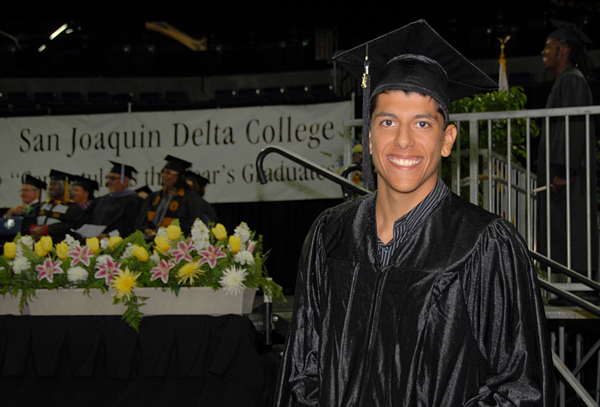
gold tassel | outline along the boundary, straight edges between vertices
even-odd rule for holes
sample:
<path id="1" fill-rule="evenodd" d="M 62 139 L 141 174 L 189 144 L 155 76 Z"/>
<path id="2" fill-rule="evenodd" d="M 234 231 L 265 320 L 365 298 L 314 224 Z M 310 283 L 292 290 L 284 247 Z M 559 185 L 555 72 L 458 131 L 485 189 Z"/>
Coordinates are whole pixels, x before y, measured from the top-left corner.
<path id="1" fill-rule="evenodd" d="M 64 202 L 69 202 L 70 198 L 69 184 L 69 180 L 68 175 L 65 179 L 64 196 Z"/>

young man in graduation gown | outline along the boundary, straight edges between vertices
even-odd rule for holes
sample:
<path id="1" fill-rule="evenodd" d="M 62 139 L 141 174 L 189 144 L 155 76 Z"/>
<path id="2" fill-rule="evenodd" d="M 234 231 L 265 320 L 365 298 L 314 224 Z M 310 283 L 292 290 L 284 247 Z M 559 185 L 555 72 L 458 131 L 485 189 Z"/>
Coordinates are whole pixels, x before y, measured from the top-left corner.
<path id="1" fill-rule="evenodd" d="M 571 250 L 570 263 L 571 269 L 587 275 L 588 267 L 587 228 L 591 229 L 591 270 L 593 276 L 598 269 L 597 183 L 596 178 L 596 157 L 594 119 L 590 117 L 590 133 L 586 138 L 585 117 L 569 117 L 569 144 L 568 157 L 569 175 L 567 171 L 567 151 L 565 122 L 564 118 L 551 118 L 548 130 L 549 146 L 549 162 L 546 156 L 546 131 L 545 126 L 541 134 L 538 155 L 537 178 L 538 186 L 549 186 L 546 190 L 537 194 L 537 243 L 538 251 L 543 254 L 548 254 L 548 235 L 550 235 L 550 258 L 568 267 L 567 244 L 567 175 L 568 179 L 570 197 Z M 556 77 L 547 101 L 546 108 L 585 106 L 593 105 L 592 94 L 587 82 L 591 68 L 584 46 L 592 41 L 575 25 L 558 21 L 552 21 L 558 28 L 549 35 L 542 53 L 545 68 L 553 71 Z M 587 185 L 586 162 L 586 144 L 589 144 L 590 170 L 589 189 Z M 588 217 L 586 199 L 588 190 L 591 211 Z M 548 196 L 550 205 L 550 223 L 547 222 L 547 202 Z"/>
<path id="2" fill-rule="evenodd" d="M 370 118 L 370 133 L 364 132 L 364 162 L 372 154 L 377 173 L 378 191 L 325 211 L 313 225 L 305 241 L 298 272 L 294 310 L 277 386 L 275 406 L 370 406 L 552 406 L 553 371 L 539 286 L 524 241 L 509 222 L 473 205 L 449 191 L 437 175 L 440 157 L 449 155 L 457 133 L 456 126 L 447 124 L 450 101 L 496 87 L 495 83 L 464 58 L 421 20 L 337 56 L 335 60 L 356 77 L 363 76 L 365 59 L 368 54 L 366 102 L 370 108 L 364 116 Z M 362 173 L 369 172 L 370 163 L 365 162 Z"/>
<path id="3" fill-rule="evenodd" d="M 124 237 L 128 236 L 136 231 L 137 223 L 141 214 L 143 199 L 134 191 L 130 189 L 130 182 L 137 171 L 134 167 L 127 165 L 111 161 L 113 166 L 107 178 L 106 184 L 110 193 L 93 200 L 86 212 L 87 218 L 87 223 L 98 225 L 106 225 L 106 227 L 99 237 L 114 236 L 120 236 Z"/>
<path id="4" fill-rule="evenodd" d="M 49 198 L 44 202 L 39 202 L 33 206 L 30 211 L 25 212 L 21 228 L 22 234 L 29 234 L 37 240 L 43 236 L 50 236 L 55 243 L 62 241 L 68 234 L 75 238 L 82 238 L 73 231 L 80 227 L 84 220 L 84 211 L 74 201 L 70 199 L 69 186 L 69 181 L 73 176 L 63 172 L 55 170 L 51 170 L 50 175 L 50 181 L 48 190 Z"/>
<path id="5" fill-rule="evenodd" d="M 145 200 L 139 229 L 145 233 L 147 239 L 154 239 L 158 227 L 170 225 L 174 219 L 178 219 L 183 233 L 188 236 L 196 219 L 203 219 L 203 207 L 201 197 L 189 188 L 185 177 L 186 171 L 192 164 L 187 161 L 168 155 L 165 159 L 167 163 L 160 172 L 163 186 L 162 190 L 150 194 Z"/>

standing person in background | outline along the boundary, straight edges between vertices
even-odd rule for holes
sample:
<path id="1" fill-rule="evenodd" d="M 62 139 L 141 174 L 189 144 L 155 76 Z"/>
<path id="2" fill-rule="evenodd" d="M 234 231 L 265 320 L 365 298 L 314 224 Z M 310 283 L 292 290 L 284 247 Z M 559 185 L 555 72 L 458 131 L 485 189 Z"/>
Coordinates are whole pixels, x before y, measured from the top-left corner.
<path id="1" fill-rule="evenodd" d="M 589 137 L 586 137 L 586 125 L 584 117 L 569 117 L 569 151 L 567 152 L 565 121 L 564 117 L 551 118 L 549 129 L 544 128 L 541 134 L 538 155 L 537 178 L 538 186 L 547 186 L 547 190 L 537 193 L 537 246 L 539 253 L 548 254 L 547 240 L 550 233 L 550 258 L 566 266 L 568 265 L 567 248 L 567 181 L 569 185 L 570 201 L 571 269 L 586 275 L 588 254 L 586 240 L 588 223 L 591 227 L 592 273 L 596 274 L 598 267 L 598 237 L 597 212 L 596 156 L 594 124 L 591 118 Z M 591 71 L 590 60 L 585 51 L 585 44 L 591 44 L 591 40 L 575 25 L 552 20 L 558 29 L 549 35 L 542 53 L 545 68 L 553 71 L 556 77 L 546 104 L 546 108 L 585 106 L 593 105 L 592 94 L 587 81 Z M 590 197 L 591 215 L 588 219 L 586 204 L 587 189 L 586 158 L 586 143 L 590 146 Z M 546 144 L 546 130 L 549 130 L 549 177 L 547 177 Z M 547 197 L 550 197 L 550 224 L 547 224 Z M 569 155 L 569 167 L 567 170 L 566 155 Z"/>
<path id="2" fill-rule="evenodd" d="M 192 225 L 196 219 L 202 219 L 203 214 L 201 197 L 189 188 L 185 176 L 186 171 L 192 164 L 184 160 L 169 155 L 164 159 L 168 162 L 161 171 L 162 189 L 151 194 L 145 199 L 142 218 L 139 224 L 139 229 L 143 231 L 148 239 L 154 239 L 157 229 L 162 226 L 169 226 L 174 219 L 179 219 L 181 229 L 184 234 L 189 235 Z"/>

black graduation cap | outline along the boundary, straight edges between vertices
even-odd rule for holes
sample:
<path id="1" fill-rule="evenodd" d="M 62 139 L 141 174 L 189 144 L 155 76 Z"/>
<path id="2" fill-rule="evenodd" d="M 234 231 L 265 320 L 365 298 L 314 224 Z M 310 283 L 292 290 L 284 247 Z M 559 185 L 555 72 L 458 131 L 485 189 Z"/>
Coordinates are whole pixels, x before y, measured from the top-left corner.
<path id="1" fill-rule="evenodd" d="M 32 176 L 26 173 L 24 181 L 21 183 L 24 184 L 31 185 L 41 190 L 45 190 L 47 188 L 47 184 L 40 179 Z"/>
<path id="2" fill-rule="evenodd" d="M 191 171 L 187 171 L 185 175 L 186 180 L 191 180 L 195 183 L 202 187 L 208 184 L 209 184 L 209 180 L 206 178 L 196 173 Z"/>
<path id="3" fill-rule="evenodd" d="M 70 181 L 75 177 L 71 174 L 70 174 L 60 171 L 52 169 L 49 174 L 51 179 L 54 180 L 58 180 L 65 181 L 68 179 Z"/>
<path id="4" fill-rule="evenodd" d="M 592 40 L 576 25 L 572 23 L 551 19 L 550 20 L 554 25 L 557 29 L 547 37 L 559 40 L 566 40 L 576 44 L 593 44 Z"/>
<path id="5" fill-rule="evenodd" d="M 169 155 L 164 158 L 167 162 L 167 164 L 163 167 L 166 169 L 171 169 L 176 171 L 180 173 L 185 173 L 186 169 L 192 166 L 192 163 L 170 155 Z"/>
<path id="6" fill-rule="evenodd" d="M 147 185 L 144 186 L 139 188 L 135 190 L 136 194 L 137 192 L 138 194 L 143 192 L 149 195 L 153 192 Z"/>
<path id="7" fill-rule="evenodd" d="M 333 59 L 352 75 L 363 80 L 363 179 L 368 187 L 372 188 L 373 182 L 369 156 L 369 106 L 374 97 L 386 90 L 401 90 L 412 91 L 431 96 L 442 108 L 446 120 L 448 119 L 450 102 L 482 92 L 494 91 L 498 88 L 496 83 L 463 56 L 447 42 L 423 20 L 419 20 L 337 55 Z"/>
<path id="8" fill-rule="evenodd" d="M 73 176 L 73 185 L 78 185 L 80 186 L 85 190 L 92 193 L 95 191 L 99 190 L 99 184 L 97 181 L 81 176 Z"/>
<path id="9" fill-rule="evenodd" d="M 130 179 L 136 179 L 133 177 L 133 173 L 138 173 L 138 171 L 133 167 L 132 166 L 119 163 L 113 161 L 109 161 L 113 166 L 113 167 L 110 171 L 110 173 L 114 173 L 121 174 L 121 182 L 123 182 L 123 177 L 126 177 Z"/>

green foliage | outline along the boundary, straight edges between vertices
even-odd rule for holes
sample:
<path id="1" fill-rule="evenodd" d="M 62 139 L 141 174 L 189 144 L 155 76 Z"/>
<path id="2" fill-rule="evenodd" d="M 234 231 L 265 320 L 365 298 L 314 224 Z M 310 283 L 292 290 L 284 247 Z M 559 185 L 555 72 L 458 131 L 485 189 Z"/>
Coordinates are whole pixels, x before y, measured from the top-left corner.
<path id="1" fill-rule="evenodd" d="M 464 113 L 508 111 L 525 110 L 527 98 L 522 87 L 516 86 L 507 90 L 478 94 L 470 98 L 464 98 L 451 103 L 450 113 Z M 511 149 L 512 159 L 523 164 L 527 158 L 526 146 L 527 128 L 527 119 L 511 119 L 511 128 L 512 144 Z M 506 120 L 491 120 L 492 136 L 492 150 L 507 157 L 508 131 L 508 125 Z M 479 122 L 479 148 L 488 148 L 488 126 L 486 122 Z M 469 128 L 468 123 L 462 123 L 460 130 L 461 146 L 469 146 Z M 539 127 L 534 121 L 530 121 L 530 133 L 532 137 L 537 137 L 540 131 Z"/>

